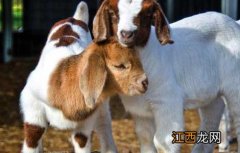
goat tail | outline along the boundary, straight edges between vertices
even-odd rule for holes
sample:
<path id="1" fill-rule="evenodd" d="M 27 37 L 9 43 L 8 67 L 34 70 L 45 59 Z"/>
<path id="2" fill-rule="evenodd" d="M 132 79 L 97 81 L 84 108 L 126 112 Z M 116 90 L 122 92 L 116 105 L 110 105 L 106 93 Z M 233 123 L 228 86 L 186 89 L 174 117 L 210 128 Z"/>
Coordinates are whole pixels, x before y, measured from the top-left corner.
<path id="1" fill-rule="evenodd" d="M 77 20 L 80 20 L 84 22 L 88 25 L 89 19 L 89 14 L 88 5 L 85 3 L 87 2 L 81 1 L 78 5 L 74 14 L 73 18 Z"/>

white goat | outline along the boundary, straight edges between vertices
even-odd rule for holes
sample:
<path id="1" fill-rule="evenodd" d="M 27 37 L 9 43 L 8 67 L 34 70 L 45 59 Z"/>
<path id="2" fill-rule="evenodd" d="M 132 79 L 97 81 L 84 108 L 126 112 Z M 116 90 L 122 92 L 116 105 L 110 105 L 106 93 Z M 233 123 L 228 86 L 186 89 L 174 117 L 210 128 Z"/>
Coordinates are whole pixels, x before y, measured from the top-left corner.
<path id="1" fill-rule="evenodd" d="M 220 13 L 210 12 L 201 14 L 186 18 L 170 25 L 172 33 L 172 38 L 175 43 L 171 45 L 162 46 L 161 44 L 172 43 L 170 36 L 168 23 L 160 7 L 155 0 L 105 0 L 98 11 L 94 21 L 94 41 L 99 42 L 105 40 L 114 35 L 123 46 L 134 46 L 139 51 L 143 65 L 149 79 L 149 88 L 146 94 L 139 96 L 130 97 L 126 96 L 121 96 L 125 109 L 131 113 L 136 123 L 136 132 L 140 141 L 142 153 L 153 153 L 162 150 L 167 153 L 175 153 L 180 152 L 180 144 L 172 144 L 172 131 L 184 131 L 184 120 L 183 113 L 184 109 L 193 108 L 199 108 L 201 122 L 200 131 L 217 131 L 224 108 L 224 101 L 219 97 L 224 96 L 227 100 L 230 112 L 234 119 L 239 143 L 238 148 L 240 148 L 240 113 L 239 109 L 240 103 L 240 43 L 240 28 L 234 20 Z M 200 144 L 195 145 L 192 152 L 197 153 L 209 153 L 213 151 L 214 144 Z M 156 27 L 150 27 L 153 19 Z"/>
<path id="2" fill-rule="evenodd" d="M 222 137 L 221 142 L 219 145 L 219 152 L 228 152 L 230 148 L 229 149 L 230 142 L 233 139 L 231 134 L 232 126 L 233 119 L 232 118 L 230 115 L 229 111 L 227 106 L 226 107 L 222 116 L 220 124 L 219 129 L 221 132 Z M 227 104 L 225 97 L 224 99 L 226 106 Z M 240 20 L 236 23 L 240 24 Z"/>
<path id="3" fill-rule="evenodd" d="M 110 96 L 117 93 L 123 93 L 129 95 L 134 95 L 146 92 L 148 82 L 137 54 L 133 49 L 123 47 L 114 41 L 112 41 L 99 45 L 92 43 L 83 51 L 83 50 L 91 41 L 91 37 L 87 26 L 88 20 L 88 9 L 86 3 L 81 2 L 78 6 L 73 18 L 67 18 L 56 23 L 53 27 L 49 35 L 38 64 L 34 70 L 32 71 L 22 92 L 21 91 L 20 105 L 24 121 L 24 142 L 22 150 L 23 153 L 35 153 L 42 152 L 41 140 L 44 132 L 48 125 L 62 129 L 74 129 L 71 139 L 76 153 L 90 153 L 91 149 L 91 132 L 95 129 L 98 134 L 101 141 L 101 152 L 108 153 L 117 153 L 116 148 L 112 137 L 111 120 L 107 103 L 101 104 Z M 109 131 L 103 131 L 106 126 Z"/>

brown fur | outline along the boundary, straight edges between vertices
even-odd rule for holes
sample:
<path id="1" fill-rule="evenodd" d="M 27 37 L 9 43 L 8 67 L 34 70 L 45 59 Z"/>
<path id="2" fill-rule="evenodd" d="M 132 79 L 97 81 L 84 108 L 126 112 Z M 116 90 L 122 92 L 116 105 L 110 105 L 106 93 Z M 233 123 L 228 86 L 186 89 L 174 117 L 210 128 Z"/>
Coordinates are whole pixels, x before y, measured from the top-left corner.
<path id="1" fill-rule="evenodd" d="M 136 53 L 133 49 L 121 47 L 122 46 L 115 42 L 110 43 L 106 42 L 105 44 L 98 45 L 93 43 L 81 54 L 72 56 L 61 61 L 51 76 L 49 84 L 48 94 L 50 103 L 55 107 L 61 110 L 66 117 L 71 120 L 77 121 L 82 120 L 92 114 L 97 107 L 104 99 L 117 93 L 123 93 L 127 94 L 129 91 L 129 83 L 135 83 L 139 76 L 144 74 L 141 64 Z M 131 67 L 125 71 L 117 71 L 113 65 L 121 65 L 121 63 L 130 65 Z M 89 108 L 86 104 L 89 100 L 97 103 L 95 106 Z"/>
<path id="2" fill-rule="evenodd" d="M 93 22 L 94 23 L 93 26 L 93 34 L 97 41 L 98 42 L 102 42 L 104 41 L 111 36 L 110 22 L 109 9 L 108 4 L 107 6 L 107 1 L 103 1 L 103 2 L 100 7 L 99 10 L 101 11 L 98 11 L 95 18 Z"/>
<path id="3" fill-rule="evenodd" d="M 81 27 L 87 32 L 89 31 L 88 27 L 86 23 L 80 20 L 77 20 L 71 17 L 70 17 L 66 19 L 64 19 L 59 21 L 54 24 L 51 30 L 60 25 L 68 22 L 69 23 L 74 24 L 72 25 L 77 25 Z"/>
<path id="4" fill-rule="evenodd" d="M 135 39 L 133 43 L 137 46 L 145 46 L 149 38 L 152 20 L 154 21 L 156 29 L 156 33 L 160 43 L 162 44 L 173 43 L 173 42 L 170 37 L 170 30 L 168 26 L 168 22 L 159 4 L 154 0 L 144 0 L 142 4 L 142 9 L 140 12 L 136 18 L 135 16 L 134 22 L 138 29 L 135 33 Z M 99 42 L 103 41 L 107 39 L 111 36 L 117 38 L 117 26 L 119 21 L 118 2 L 120 0 L 105 0 L 102 4 L 96 15 L 95 20 L 98 21 L 93 23 L 93 30 L 94 40 L 95 42 Z M 98 36 L 101 35 L 102 37 Z"/>
<path id="5" fill-rule="evenodd" d="M 104 41 L 115 33 L 117 33 L 117 25 L 119 20 L 118 20 L 119 18 L 117 4 L 118 6 L 118 0 L 105 0 L 101 5 L 95 17 L 94 23 L 93 26 L 93 34 L 95 39 L 92 41 L 96 42 L 100 42 Z"/>
<path id="6" fill-rule="evenodd" d="M 73 31 L 70 25 L 65 25 L 61 27 L 54 33 L 53 33 L 50 39 L 51 40 L 55 40 L 59 39 L 59 40 L 56 44 L 55 43 L 56 47 L 63 46 L 67 46 L 77 41 L 80 37 L 77 33 Z"/>
<path id="7" fill-rule="evenodd" d="M 140 46 L 145 46 L 148 40 L 150 35 L 151 23 L 153 16 L 152 18 L 152 14 L 153 8 L 152 10 L 153 2 L 152 0 L 145 0 L 142 5 L 142 9 L 138 15 L 134 20 L 134 22 L 139 28 L 136 34 L 136 36 L 135 45 Z M 142 39 L 139 39 L 140 38 Z"/>
<path id="8" fill-rule="evenodd" d="M 67 24 L 65 25 L 56 30 L 58 31 L 54 32 L 50 38 L 50 40 L 58 40 L 58 41 L 55 45 L 56 47 L 67 46 L 68 46 L 77 41 L 77 39 L 80 39 L 80 36 L 75 32 L 73 30 L 71 26 L 72 25 Z M 65 23 L 69 23 L 75 25 L 77 25 L 81 27 L 87 32 L 88 32 L 88 29 L 87 24 L 80 20 L 77 20 L 73 18 L 69 18 L 62 20 L 54 24 L 55 25 L 51 28 L 53 29 L 60 25 L 64 24 Z"/>
<path id="9" fill-rule="evenodd" d="M 170 30 L 168 26 L 168 22 L 164 14 L 160 5 L 156 2 L 154 4 L 154 12 L 153 14 L 154 22 L 156 30 L 156 34 L 161 44 L 164 45 L 169 43 L 170 44 L 174 43 L 173 42 L 170 37 Z"/>
<path id="10" fill-rule="evenodd" d="M 40 139 L 44 132 L 45 128 L 43 128 L 39 126 L 33 125 L 28 123 L 24 123 L 24 135 L 27 146 L 31 148 L 36 148 L 38 145 L 38 143 Z"/>
<path id="11" fill-rule="evenodd" d="M 108 0 L 108 3 L 111 9 L 114 10 L 115 13 L 118 14 L 118 7 L 117 9 L 118 5 L 118 0 Z"/>
<path id="12" fill-rule="evenodd" d="M 49 99 L 53 106 L 63 111 L 64 115 L 68 118 L 72 120 L 80 120 L 84 119 L 94 111 L 94 110 L 89 109 L 82 101 L 84 101 L 84 98 L 80 91 L 79 85 L 79 81 L 80 75 L 79 68 L 80 66 L 78 61 L 81 61 L 82 56 L 80 55 L 76 55 L 69 58 L 63 60 L 57 67 L 57 68 L 54 72 L 51 77 L 50 83 L 49 94 Z"/>
<path id="13" fill-rule="evenodd" d="M 78 134 L 75 134 L 74 138 L 81 148 L 84 148 L 86 146 L 88 138 L 84 135 L 80 133 L 76 133 Z"/>
<path id="14" fill-rule="evenodd" d="M 72 44 L 72 43 L 76 42 L 76 39 L 72 37 L 63 37 L 58 40 L 60 41 L 55 44 L 57 46 L 55 47 L 68 46 Z"/>
<path id="15" fill-rule="evenodd" d="M 79 39 L 80 37 L 77 33 L 73 31 L 70 25 L 65 25 L 61 27 L 54 33 L 53 33 L 50 39 L 53 40 L 59 39 L 64 36 L 70 36 L 75 37 Z"/>

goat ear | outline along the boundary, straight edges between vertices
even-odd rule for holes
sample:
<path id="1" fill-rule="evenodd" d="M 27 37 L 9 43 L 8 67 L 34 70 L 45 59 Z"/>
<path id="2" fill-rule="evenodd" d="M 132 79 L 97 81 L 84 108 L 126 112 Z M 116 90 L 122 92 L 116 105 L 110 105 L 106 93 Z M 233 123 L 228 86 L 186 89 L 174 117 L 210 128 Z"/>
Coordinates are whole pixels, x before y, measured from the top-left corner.
<path id="1" fill-rule="evenodd" d="M 156 34 L 159 41 L 162 45 L 169 44 L 175 43 L 173 42 L 175 41 L 171 40 L 170 35 L 170 30 L 169 25 L 164 13 L 163 12 L 161 6 L 156 2 L 154 2 L 154 9 L 153 16 L 155 27 Z"/>
<path id="2" fill-rule="evenodd" d="M 91 54 L 93 55 L 90 55 L 86 64 L 81 72 L 80 83 L 80 89 L 83 95 L 85 102 L 86 106 L 93 109 L 99 97 L 102 92 L 106 81 L 107 73 L 105 63 L 103 57 L 100 56 L 95 53 Z"/>
<path id="3" fill-rule="evenodd" d="M 108 8 L 107 1 L 105 0 L 101 5 L 97 12 L 93 22 L 93 30 L 94 42 L 101 42 L 106 40 L 110 35 L 110 17 L 108 12 Z"/>
<path id="4" fill-rule="evenodd" d="M 98 6 L 100 6 L 103 2 L 105 0 L 98 0 Z"/>

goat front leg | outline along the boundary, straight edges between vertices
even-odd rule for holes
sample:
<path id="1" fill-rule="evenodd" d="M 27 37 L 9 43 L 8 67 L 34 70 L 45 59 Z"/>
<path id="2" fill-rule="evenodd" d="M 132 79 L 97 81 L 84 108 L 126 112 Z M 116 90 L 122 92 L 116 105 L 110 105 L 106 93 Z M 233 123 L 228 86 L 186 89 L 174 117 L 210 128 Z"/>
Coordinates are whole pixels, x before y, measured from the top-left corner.
<path id="1" fill-rule="evenodd" d="M 115 145 L 112 134 L 111 116 L 109 108 L 109 102 L 106 102 L 99 106 L 99 114 L 96 123 L 95 130 L 98 136 L 99 136 L 101 147 L 101 152 L 104 153 L 117 153 L 116 145 Z"/>
<path id="2" fill-rule="evenodd" d="M 236 152 L 240 153 L 240 113 L 239 109 L 240 103 L 240 89 L 238 90 L 233 92 L 231 89 L 228 93 L 227 91 L 225 97 L 226 97 L 227 105 L 229 109 L 230 116 L 234 117 L 233 118 L 234 126 L 236 130 L 236 132 L 238 143 L 238 151 Z"/>
<path id="3" fill-rule="evenodd" d="M 72 134 L 71 138 L 75 153 L 90 153 L 91 151 L 91 132 L 89 133 L 90 132 L 74 131 Z"/>
<path id="4" fill-rule="evenodd" d="M 75 153 L 90 153 L 91 151 L 91 139 L 92 133 L 96 124 L 99 113 L 99 109 L 96 109 L 94 113 L 83 121 L 79 122 L 79 124 L 77 128 L 73 131 L 71 138 L 72 144 L 73 144 Z"/>
<path id="5" fill-rule="evenodd" d="M 219 126 L 222 114 L 223 114 L 224 109 L 225 105 L 223 99 L 220 97 L 218 97 L 218 98 L 206 106 L 202 107 L 199 109 L 199 113 L 201 121 L 200 127 L 199 131 L 208 131 L 206 132 L 214 131 L 218 131 Z M 193 148 L 192 153 L 212 153 L 214 148 L 214 143 L 208 144 L 198 143 L 200 144 L 195 144 Z"/>
<path id="6" fill-rule="evenodd" d="M 228 106 L 225 104 L 227 104 L 225 99 L 224 97 L 225 107 L 224 112 L 221 119 L 219 129 L 221 132 L 221 143 L 219 145 L 219 152 L 229 152 L 230 146 L 230 141 L 232 140 L 231 131 L 231 124 L 233 124 L 232 121 L 232 117 L 230 116 Z"/>
<path id="7" fill-rule="evenodd" d="M 152 118 L 146 118 L 135 115 L 132 115 L 135 122 L 136 132 L 138 139 L 140 142 L 140 147 L 141 153 L 157 153 L 157 151 L 154 145 L 153 140 L 154 135 L 155 131 L 155 127 L 154 122 Z"/>
<path id="8" fill-rule="evenodd" d="M 41 138 L 45 130 L 45 128 L 40 126 L 28 123 L 24 123 L 24 142 L 22 150 L 22 153 L 38 153 L 43 152 L 42 147 L 42 145 Z"/>
<path id="9" fill-rule="evenodd" d="M 20 104 L 21 110 L 23 114 L 24 122 L 24 139 L 23 146 L 21 152 L 24 153 L 36 153 L 43 152 L 42 145 L 42 139 L 41 139 L 44 132 L 48 125 L 47 122 L 43 105 L 41 104 L 42 102 L 35 97 L 30 94 L 31 92 L 26 89 L 24 89 L 21 95 Z"/>
<path id="10" fill-rule="evenodd" d="M 154 136 L 154 143 L 156 148 L 159 153 L 162 151 L 165 153 L 180 153 L 181 147 L 181 145 L 177 143 L 172 144 L 173 139 L 172 135 L 173 131 L 183 131 L 184 129 L 183 105 L 183 101 L 176 98 L 172 99 L 170 99 L 166 98 L 162 100 L 153 104 L 152 105 L 154 114 L 154 118 L 156 127 L 156 132 Z"/>

